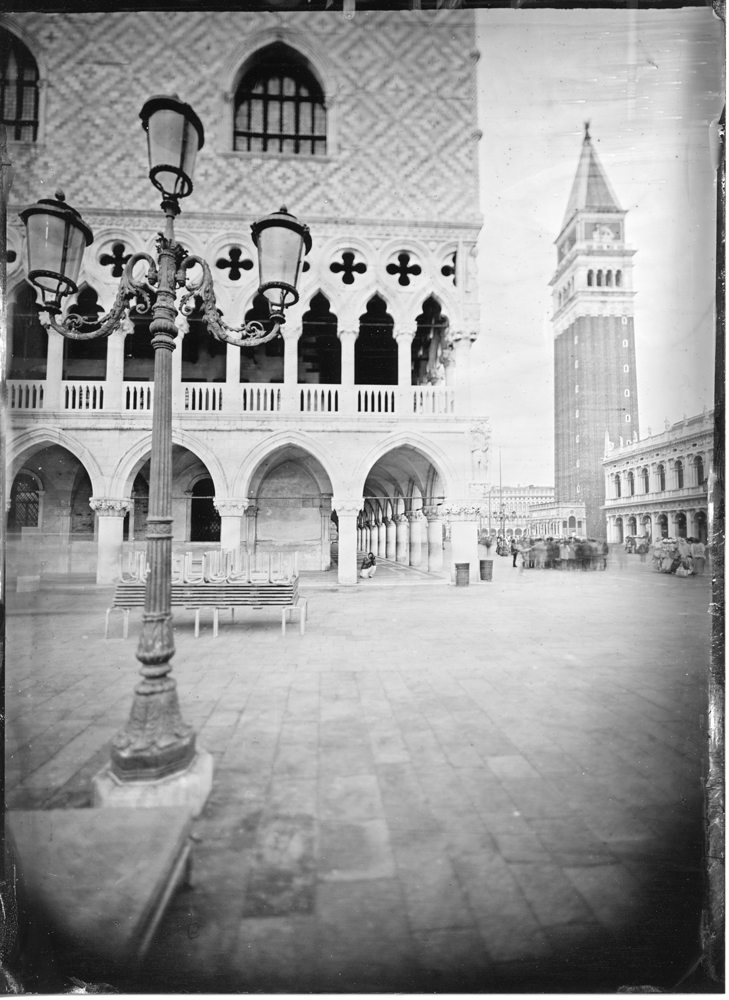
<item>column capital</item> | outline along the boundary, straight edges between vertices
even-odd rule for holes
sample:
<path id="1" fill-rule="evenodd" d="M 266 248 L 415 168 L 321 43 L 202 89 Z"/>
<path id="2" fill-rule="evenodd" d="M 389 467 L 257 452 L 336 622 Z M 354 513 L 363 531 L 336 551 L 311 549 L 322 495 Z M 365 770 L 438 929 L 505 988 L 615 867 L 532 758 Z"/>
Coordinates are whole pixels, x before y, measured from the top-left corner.
<path id="1" fill-rule="evenodd" d="M 461 331 L 451 330 L 449 333 L 449 339 L 455 343 L 464 342 L 472 343 L 477 339 L 478 335 L 477 331 Z"/>
<path id="2" fill-rule="evenodd" d="M 422 513 L 419 509 L 414 511 L 410 511 L 405 514 L 405 516 L 409 522 L 416 522 L 422 520 Z"/>
<path id="3" fill-rule="evenodd" d="M 133 500 L 126 498 L 115 498 L 91 497 L 89 500 L 89 505 L 99 516 L 116 517 L 123 517 L 133 508 Z"/>
<path id="4" fill-rule="evenodd" d="M 442 506 L 428 506 L 423 508 L 423 513 L 429 522 L 443 519 L 442 518 Z"/>
<path id="5" fill-rule="evenodd" d="M 338 515 L 358 515 L 362 509 L 362 499 L 340 498 L 332 497 L 332 508 L 336 511 Z"/>
<path id="6" fill-rule="evenodd" d="M 216 509 L 221 516 L 243 516 L 251 505 L 252 501 L 246 498 L 221 498 L 213 497 L 213 503 Z"/>
<path id="7" fill-rule="evenodd" d="M 286 323 L 281 328 L 280 333 L 284 341 L 298 341 L 302 333 L 302 328 L 301 324 L 292 323 L 294 324 Z"/>
<path id="8" fill-rule="evenodd" d="M 337 334 L 340 340 L 356 340 L 359 335 L 359 328 L 353 329 L 338 329 Z"/>
<path id="9" fill-rule="evenodd" d="M 245 516 L 253 518 L 257 515 L 259 509 L 256 505 L 254 500 L 248 499 L 246 503 L 244 510 Z"/>
<path id="10" fill-rule="evenodd" d="M 466 521 L 475 520 L 481 514 L 487 512 L 487 508 L 482 505 L 472 504 L 447 503 L 442 506 L 443 513 L 449 520 Z"/>
<path id="11" fill-rule="evenodd" d="M 402 340 L 411 343 L 414 338 L 416 331 L 415 329 L 408 327 L 396 326 L 393 330 L 393 337 L 398 342 Z"/>

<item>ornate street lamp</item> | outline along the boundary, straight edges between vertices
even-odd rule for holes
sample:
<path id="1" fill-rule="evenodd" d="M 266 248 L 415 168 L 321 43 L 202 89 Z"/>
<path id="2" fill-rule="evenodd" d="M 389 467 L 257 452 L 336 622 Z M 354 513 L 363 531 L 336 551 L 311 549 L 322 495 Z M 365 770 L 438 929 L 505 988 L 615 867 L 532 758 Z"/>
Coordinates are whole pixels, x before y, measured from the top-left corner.
<path id="1" fill-rule="evenodd" d="M 284 309 L 298 300 L 296 285 L 303 254 L 311 249 L 310 231 L 283 208 L 252 225 L 253 239 L 259 251 L 261 290 L 271 302 L 271 330 L 255 320 L 236 328 L 225 323 L 217 309 L 211 273 L 206 261 L 188 253 L 174 238 L 174 219 L 179 213 L 179 200 L 191 194 L 195 158 L 204 141 L 203 126 L 193 110 L 173 95 L 147 100 L 140 115 L 148 137 L 150 180 L 163 193 L 161 206 L 166 218 L 165 232 L 158 238 L 156 259 L 146 253 L 135 253 L 126 265 L 114 304 L 107 315 L 98 320 L 72 314 L 61 319 L 63 298 L 76 292 L 84 248 L 93 241 L 92 232 L 60 192 L 19 213 L 26 226 L 30 281 L 42 292 L 42 307 L 49 315 L 49 325 L 65 337 L 78 340 L 110 336 L 133 304 L 137 313 L 151 313 L 150 335 L 155 354 L 149 514 L 147 521 L 148 572 L 142 630 L 136 655 L 141 664 L 142 681 L 137 684 L 129 721 L 112 742 L 111 771 L 120 782 L 151 781 L 184 771 L 195 757 L 195 734 L 182 719 L 175 682 L 170 675 L 174 644 L 171 623 L 172 494 L 172 414 L 171 353 L 175 348 L 178 290 L 184 289 L 179 310 L 189 315 L 200 297 L 208 330 L 219 340 L 249 348 L 275 338 L 284 322 Z"/>

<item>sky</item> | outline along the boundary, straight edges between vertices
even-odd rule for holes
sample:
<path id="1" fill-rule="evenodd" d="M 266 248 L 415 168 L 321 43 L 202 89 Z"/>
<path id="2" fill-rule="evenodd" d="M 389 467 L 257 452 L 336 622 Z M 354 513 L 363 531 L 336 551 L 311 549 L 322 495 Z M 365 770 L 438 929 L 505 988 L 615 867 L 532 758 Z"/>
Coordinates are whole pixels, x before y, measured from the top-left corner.
<path id="1" fill-rule="evenodd" d="M 556 246 L 580 152 L 587 119 L 593 144 L 626 215 L 626 241 L 635 251 L 633 270 L 640 437 L 663 430 L 665 420 L 676 421 L 713 406 L 717 122 L 724 100 L 724 27 L 708 7 L 669 10 L 478 10 L 477 21 L 481 207 L 484 219 L 479 248 L 482 326 L 471 353 L 474 397 L 491 421 L 491 482 L 498 483 L 498 455 L 501 448 L 503 484 L 553 485 L 553 345 L 550 280 L 556 267 Z"/>

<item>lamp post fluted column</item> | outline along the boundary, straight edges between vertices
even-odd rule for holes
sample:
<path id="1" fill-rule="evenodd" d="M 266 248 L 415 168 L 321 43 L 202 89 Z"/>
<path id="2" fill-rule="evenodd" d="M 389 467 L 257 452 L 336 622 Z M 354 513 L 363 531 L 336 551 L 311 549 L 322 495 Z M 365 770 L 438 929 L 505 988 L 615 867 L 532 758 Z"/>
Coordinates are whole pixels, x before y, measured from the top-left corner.
<path id="1" fill-rule="evenodd" d="M 146 533 L 149 570 L 146 587 L 143 623 L 136 655 L 141 664 L 142 681 L 136 685 L 129 721 L 112 742 L 111 755 L 112 772 L 120 780 L 154 780 L 186 769 L 195 755 L 195 733 L 182 719 L 175 680 L 170 676 L 175 649 L 171 621 L 172 485 L 172 356 L 177 335 L 175 302 L 177 270 L 185 252 L 174 242 L 175 203 L 165 199 L 166 229 L 158 244 L 158 287 L 150 330 L 154 352 L 154 389 L 149 508 Z"/>

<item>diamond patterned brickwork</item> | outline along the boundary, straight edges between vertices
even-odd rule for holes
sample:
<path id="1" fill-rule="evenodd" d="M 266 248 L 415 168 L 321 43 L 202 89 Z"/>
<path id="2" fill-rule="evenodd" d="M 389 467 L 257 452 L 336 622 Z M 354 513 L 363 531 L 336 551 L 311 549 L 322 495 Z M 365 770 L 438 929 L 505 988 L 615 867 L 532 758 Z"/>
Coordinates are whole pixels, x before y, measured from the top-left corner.
<path id="1" fill-rule="evenodd" d="M 194 192 L 184 209 L 197 213 L 257 215 L 283 203 L 304 218 L 431 223 L 478 223 L 474 13 L 456 10 L 428 20 L 412 12 L 371 12 L 348 21 L 338 12 L 267 15 L 237 11 L 137 12 L 70 14 L 15 13 L 6 20 L 24 31 L 46 66 L 45 127 L 40 144 L 11 144 L 15 173 L 12 202 L 30 202 L 61 184 L 71 204 L 83 209 L 155 210 L 157 198 L 147 179 L 145 145 L 138 114 L 149 95 L 175 92 L 194 106 L 206 128 L 206 143 L 198 158 Z M 280 157 L 232 153 L 226 126 L 231 110 L 225 99 L 234 65 L 252 35 L 281 25 L 285 41 L 298 39 L 328 69 L 330 122 L 336 119 L 336 147 L 326 158 Z"/>

